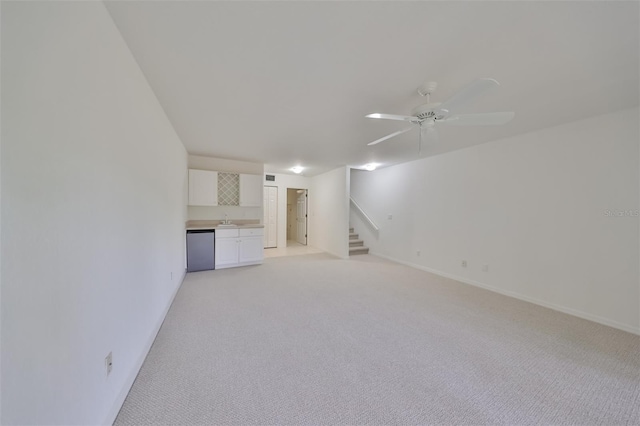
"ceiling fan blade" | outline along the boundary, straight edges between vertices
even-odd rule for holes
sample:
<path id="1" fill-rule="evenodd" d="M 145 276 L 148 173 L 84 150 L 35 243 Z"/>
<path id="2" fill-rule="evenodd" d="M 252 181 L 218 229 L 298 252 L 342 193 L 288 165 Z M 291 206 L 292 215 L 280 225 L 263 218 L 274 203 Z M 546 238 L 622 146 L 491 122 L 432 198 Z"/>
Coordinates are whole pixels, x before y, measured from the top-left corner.
<path id="1" fill-rule="evenodd" d="M 515 116 L 515 112 L 497 112 L 493 113 L 463 114 L 452 115 L 443 119 L 437 120 L 439 122 L 449 125 L 457 125 L 461 126 L 474 125 L 480 126 L 487 125 L 502 125 L 507 123 Z"/>
<path id="2" fill-rule="evenodd" d="M 461 89 L 447 100 L 439 105 L 439 110 L 446 114 L 462 106 L 493 88 L 499 86 L 499 84 L 496 80 L 488 78 L 483 78 L 474 81 Z"/>
<path id="3" fill-rule="evenodd" d="M 366 115 L 367 118 L 384 119 L 396 120 L 401 121 L 413 121 L 417 122 L 419 118 L 412 116 L 397 115 L 389 114 L 374 113 Z"/>
<path id="4" fill-rule="evenodd" d="M 404 129 L 393 133 L 384 137 L 369 143 L 367 145 L 372 146 L 370 145 L 375 145 L 386 140 L 396 136 L 407 132 L 413 129 L 413 127 L 409 127 L 409 128 Z"/>

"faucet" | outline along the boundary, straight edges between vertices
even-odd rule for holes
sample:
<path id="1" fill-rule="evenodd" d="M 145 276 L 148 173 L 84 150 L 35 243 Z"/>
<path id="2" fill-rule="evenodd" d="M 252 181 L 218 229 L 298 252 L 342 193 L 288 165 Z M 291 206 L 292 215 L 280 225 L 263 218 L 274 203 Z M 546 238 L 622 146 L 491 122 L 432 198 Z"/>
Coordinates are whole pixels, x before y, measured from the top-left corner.
<path id="1" fill-rule="evenodd" d="M 231 221 L 228 220 L 228 216 L 226 212 L 225 214 L 225 218 L 223 222 L 223 224 L 231 224 Z"/>

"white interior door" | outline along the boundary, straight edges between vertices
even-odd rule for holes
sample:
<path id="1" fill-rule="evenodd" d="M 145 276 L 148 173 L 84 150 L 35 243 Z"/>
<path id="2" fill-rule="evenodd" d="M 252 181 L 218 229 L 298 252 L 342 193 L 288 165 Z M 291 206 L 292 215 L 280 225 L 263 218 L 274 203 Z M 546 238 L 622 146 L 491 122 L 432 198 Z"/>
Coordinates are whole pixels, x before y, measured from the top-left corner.
<path id="1" fill-rule="evenodd" d="M 293 240 L 293 241 L 297 240 L 297 227 L 296 218 L 297 214 L 293 207 L 297 208 L 297 195 L 296 198 L 287 204 L 287 240 Z"/>
<path id="2" fill-rule="evenodd" d="M 297 232 L 297 236 L 296 241 L 301 244 L 306 245 L 307 243 L 307 191 L 305 190 L 304 192 L 299 194 L 297 200 L 297 212 L 296 216 Z"/>
<path id="3" fill-rule="evenodd" d="M 270 248 L 277 247 L 277 187 L 265 186 L 264 189 L 263 204 L 264 215 L 263 222 L 265 227 L 264 231 L 264 248 Z"/>

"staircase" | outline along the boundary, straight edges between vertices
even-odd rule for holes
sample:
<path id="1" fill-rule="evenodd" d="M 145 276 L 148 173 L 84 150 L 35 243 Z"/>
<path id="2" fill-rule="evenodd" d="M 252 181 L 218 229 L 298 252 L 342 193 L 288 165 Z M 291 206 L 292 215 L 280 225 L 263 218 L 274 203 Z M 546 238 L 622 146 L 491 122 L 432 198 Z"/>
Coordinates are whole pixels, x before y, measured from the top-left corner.
<path id="1" fill-rule="evenodd" d="M 369 248 L 364 246 L 363 240 L 359 239 L 359 234 L 355 233 L 353 228 L 349 228 L 349 255 L 368 254 Z"/>

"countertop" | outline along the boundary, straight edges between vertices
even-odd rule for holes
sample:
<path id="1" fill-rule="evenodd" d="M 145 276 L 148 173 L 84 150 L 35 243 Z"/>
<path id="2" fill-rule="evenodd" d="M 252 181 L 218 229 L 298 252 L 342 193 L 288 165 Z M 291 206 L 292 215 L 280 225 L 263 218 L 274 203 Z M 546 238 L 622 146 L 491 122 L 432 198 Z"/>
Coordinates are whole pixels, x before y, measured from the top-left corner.
<path id="1" fill-rule="evenodd" d="M 205 221 L 195 220 L 186 222 L 185 226 L 186 230 L 219 229 L 235 229 L 258 228 L 264 228 L 264 225 L 257 223 L 251 223 L 256 221 L 244 220 L 232 221 L 232 225 L 221 225 L 221 220 Z"/>

